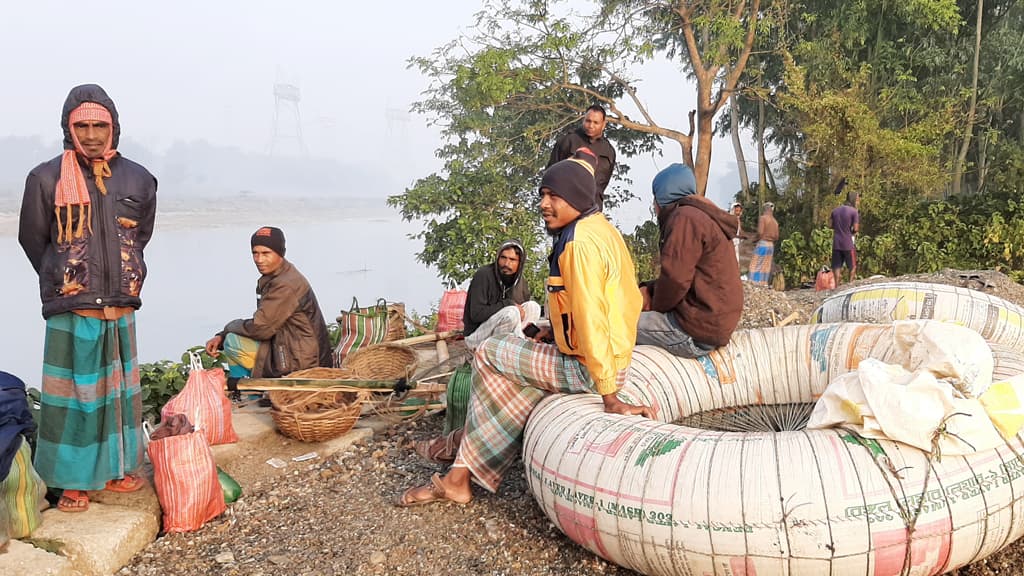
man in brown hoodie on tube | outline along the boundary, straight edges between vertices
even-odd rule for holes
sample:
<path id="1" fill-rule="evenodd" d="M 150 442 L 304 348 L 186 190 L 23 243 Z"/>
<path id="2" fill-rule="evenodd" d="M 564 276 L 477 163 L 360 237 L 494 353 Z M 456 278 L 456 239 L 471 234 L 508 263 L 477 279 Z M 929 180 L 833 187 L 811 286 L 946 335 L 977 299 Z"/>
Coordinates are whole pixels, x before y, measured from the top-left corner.
<path id="1" fill-rule="evenodd" d="M 743 291 L 732 241 L 738 230 L 738 218 L 719 208 L 709 200 L 695 194 L 696 184 L 692 169 L 677 162 L 657 174 L 652 184 L 655 208 L 660 230 L 660 274 L 657 279 L 643 284 L 640 290 L 645 300 L 638 324 L 637 344 L 658 346 L 677 356 L 691 358 L 705 355 L 716 348 L 727 344 L 740 319 L 743 306 Z"/>

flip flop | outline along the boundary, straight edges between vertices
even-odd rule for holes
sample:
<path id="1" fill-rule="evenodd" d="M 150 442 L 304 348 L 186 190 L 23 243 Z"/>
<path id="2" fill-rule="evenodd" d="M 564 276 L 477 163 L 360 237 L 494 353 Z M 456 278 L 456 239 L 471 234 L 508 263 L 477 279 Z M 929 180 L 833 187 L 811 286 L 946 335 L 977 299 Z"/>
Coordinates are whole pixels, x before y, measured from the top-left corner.
<path id="1" fill-rule="evenodd" d="M 83 512 L 89 509 L 89 498 L 86 491 L 74 490 L 64 490 L 57 503 L 57 509 L 64 512 Z"/>
<path id="2" fill-rule="evenodd" d="M 134 492 L 142 488 L 146 484 L 143 480 L 137 476 L 132 474 L 127 474 L 124 478 L 111 480 L 106 483 L 105 490 L 118 493 L 127 493 Z"/>
<path id="3" fill-rule="evenodd" d="M 458 500 L 448 497 L 446 490 L 442 482 L 439 474 L 436 473 L 431 476 L 430 494 L 427 498 L 420 500 L 412 500 L 411 497 L 413 492 L 424 487 L 422 486 L 412 487 L 403 492 L 394 502 L 395 506 L 402 507 L 410 507 L 423 505 L 437 502 L 452 503 L 463 505 L 468 503 L 473 499 L 471 497 L 465 500 Z"/>

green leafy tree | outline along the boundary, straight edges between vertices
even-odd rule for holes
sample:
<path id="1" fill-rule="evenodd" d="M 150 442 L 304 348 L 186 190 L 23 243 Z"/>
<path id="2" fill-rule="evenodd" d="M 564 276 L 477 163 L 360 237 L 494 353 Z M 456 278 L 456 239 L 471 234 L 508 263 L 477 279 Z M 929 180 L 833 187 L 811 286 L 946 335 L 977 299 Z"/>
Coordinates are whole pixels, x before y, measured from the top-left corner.
<path id="1" fill-rule="evenodd" d="M 423 222 L 425 228 L 414 236 L 425 243 L 418 259 L 437 268 L 444 278 L 459 283 L 492 258 L 498 245 L 509 236 L 519 236 L 533 256 L 528 277 L 538 282 L 543 231 L 536 213 L 538 179 L 555 138 L 574 124 L 589 105 L 599 102 L 608 110 L 609 134 L 622 158 L 654 150 L 661 137 L 679 142 L 683 161 L 695 168 L 699 193 L 704 194 L 711 153 L 713 120 L 737 82 L 749 56 L 758 27 L 767 21 L 759 0 L 706 2 L 606 0 L 594 4 L 594 13 L 578 14 L 556 0 L 524 0 L 514 5 L 487 1 L 472 30 L 426 57 L 412 58 L 411 64 L 432 80 L 429 89 L 413 109 L 432 118 L 441 128 L 445 142 L 436 154 L 445 162 L 442 171 L 417 180 L 405 193 L 389 198 L 406 220 Z M 658 56 L 678 60 L 697 81 L 698 108 L 690 117 L 689 131 L 659 123 L 644 104 L 631 69 Z M 608 209 L 630 196 L 629 191 L 617 186 L 609 193 Z M 616 171 L 619 184 L 628 184 L 628 167 L 621 161 Z M 697 158 L 693 158 L 694 113 L 697 118 Z M 631 117 L 626 110 L 637 110 L 638 117 Z"/>

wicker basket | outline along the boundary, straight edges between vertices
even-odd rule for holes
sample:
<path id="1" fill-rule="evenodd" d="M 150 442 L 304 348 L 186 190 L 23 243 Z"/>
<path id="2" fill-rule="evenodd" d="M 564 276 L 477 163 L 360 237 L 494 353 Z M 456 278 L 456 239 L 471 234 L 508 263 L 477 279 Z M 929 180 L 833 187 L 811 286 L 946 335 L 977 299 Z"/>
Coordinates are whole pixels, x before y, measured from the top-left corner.
<path id="1" fill-rule="evenodd" d="M 284 378 L 297 378 L 312 379 L 335 380 L 356 380 L 360 379 L 358 374 L 353 370 L 346 368 L 315 367 L 313 368 L 305 369 L 292 372 L 284 376 Z"/>
<path id="2" fill-rule="evenodd" d="M 359 418 L 364 400 L 370 395 L 365 392 L 321 392 L 277 390 L 268 392 L 272 405 L 271 415 L 280 432 L 286 436 L 304 442 L 320 442 L 337 437 L 349 431 Z"/>
<path id="3" fill-rule="evenodd" d="M 418 363 L 417 355 L 411 348 L 401 345 L 382 343 L 355 350 L 346 357 L 342 367 L 353 371 L 363 378 L 379 380 L 391 380 L 403 378 L 410 378 L 415 373 Z"/>
<path id="4" fill-rule="evenodd" d="M 388 327 L 385 342 L 403 339 L 406 337 L 406 328 L 405 324 L 406 316 L 404 303 L 391 303 L 387 305 L 388 319 L 387 325 Z"/>

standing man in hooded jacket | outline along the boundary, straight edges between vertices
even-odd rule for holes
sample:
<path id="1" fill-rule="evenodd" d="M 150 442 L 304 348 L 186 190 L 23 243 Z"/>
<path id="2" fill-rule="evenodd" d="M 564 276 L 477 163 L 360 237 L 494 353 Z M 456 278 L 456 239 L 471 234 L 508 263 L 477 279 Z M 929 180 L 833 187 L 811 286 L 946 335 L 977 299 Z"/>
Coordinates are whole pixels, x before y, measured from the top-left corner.
<path id="1" fill-rule="evenodd" d="M 473 351 L 485 340 L 491 336 L 515 333 L 521 336 L 522 323 L 536 321 L 540 316 L 540 305 L 531 301 L 531 291 L 522 276 L 526 261 L 524 249 L 519 241 L 514 239 L 505 242 L 499 248 L 495 262 L 479 269 L 474 275 L 469 286 L 464 312 L 464 333 L 467 346 Z"/>
<path id="2" fill-rule="evenodd" d="M 691 358 L 705 355 L 716 348 L 727 344 L 740 319 L 743 306 L 743 291 L 732 241 L 738 229 L 738 217 L 722 210 L 704 197 L 695 195 L 696 184 L 692 169 L 685 165 L 676 163 L 659 172 L 652 184 L 657 218 L 660 230 L 660 275 L 656 280 L 646 283 L 641 289 L 644 303 L 637 330 L 637 344 L 657 345 L 677 356 Z"/>
<path id="3" fill-rule="evenodd" d="M 88 490 L 134 491 L 142 487 L 144 481 L 134 473 L 142 463 L 141 390 L 136 348 L 135 311 L 141 307 L 141 292 L 147 271 L 142 255 L 154 229 L 157 181 L 144 167 L 121 156 L 117 149 L 120 133 L 119 117 L 113 102 L 99 85 L 81 85 L 70 90 L 60 118 L 64 136 L 64 153 L 34 168 L 27 177 L 19 221 L 19 242 L 39 277 L 42 314 L 46 321 L 40 424 L 35 466 L 47 486 L 64 489 L 57 509 L 72 512 L 88 509 Z"/>

